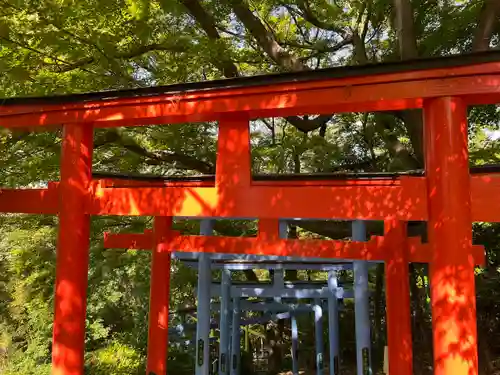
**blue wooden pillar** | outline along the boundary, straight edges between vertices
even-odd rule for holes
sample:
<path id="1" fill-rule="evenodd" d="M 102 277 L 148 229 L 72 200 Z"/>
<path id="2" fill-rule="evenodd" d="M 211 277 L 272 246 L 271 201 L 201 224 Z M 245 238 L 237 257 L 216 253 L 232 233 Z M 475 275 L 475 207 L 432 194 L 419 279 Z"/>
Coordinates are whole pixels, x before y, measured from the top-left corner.
<path id="1" fill-rule="evenodd" d="M 275 269 L 273 273 L 273 285 L 276 291 L 276 297 L 274 297 L 274 301 L 280 303 L 282 302 L 281 294 L 284 288 L 284 272 L 286 272 L 282 269 Z"/>
<path id="2" fill-rule="evenodd" d="M 291 317 L 291 325 L 292 347 L 292 371 L 293 375 L 298 375 L 299 371 L 298 358 L 298 329 L 296 317 L 297 316 L 293 315 Z"/>
<path id="3" fill-rule="evenodd" d="M 280 219 L 279 222 L 279 234 L 281 239 L 287 239 L 288 237 L 288 222 L 285 220 Z"/>
<path id="4" fill-rule="evenodd" d="M 329 320 L 328 318 L 329 328 L 329 375 L 339 375 L 339 368 L 340 364 L 339 353 L 339 325 L 337 291 L 337 271 L 329 271 L 328 278 L 328 287 L 331 294 L 328 299 L 328 312 Z"/>
<path id="5" fill-rule="evenodd" d="M 315 299 L 314 313 L 315 323 L 315 335 L 316 357 L 316 375 L 323 375 L 324 363 L 324 356 L 323 333 L 323 326 L 322 317 L 323 313 L 320 299 Z"/>
<path id="6" fill-rule="evenodd" d="M 283 290 L 284 286 L 284 270 L 282 269 L 274 269 L 273 283 L 274 287 L 278 290 L 280 291 Z"/>
<path id="7" fill-rule="evenodd" d="M 368 262 L 364 261 L 353 261 L 354 281 L 355 317 L 356 341 L 357 369 L 357 375 L 372 375 L 371 360 L 371 346 L 370 323 L 368 285 Z M 366 227 L 364 221 L 354 221 L 352 225 L 352 239 L 355 241 L 366 241 Z"/>
<path id="8" fill-rule="evenodd" d="M 234 308 L 232 309 L 230 309 L 228 317 L 228 343 L 228 363 L 230 366 L 232 351 L 232 341 L 231 337 L 233 330 L 233 313 L 232 313 Z M 229 373 L 230 368 L 228 368 L 227 372 Z"/>
<path id="9" fill-rule="evenodd" d="M 285 271 L 284 269 L 275 269 L 274 272 L 274 277 L 273 284 L 275 288 L 279 288 L 284 289 Z M 288 237 L 288 222 L 280 219 L 279 222 L 279 237 L 282 239 L 287 239 Z M 281 302 L 281 297 L 277 296 L 274 300 L 278 302 Z"/>
<path id="10" fill-rule="evenodd" d="M 197 307 L 197 322 L 196 345 L 196 356 L 195 375 L 208 375 L 210 366 L 210 349 L 209 344 L 210 322 L 211 315 L 210 306 L 210 289 L 212 280 L 211 275 L 211 263 L 210 254 L 206 253 L 199 253 L 198 274 L 197 297 L 198 304 Z M 201 220 L 200 230 L 200 234 L 208 236 L 212 234 L 213 226 L 213 220 L 207 219 Z"/>
<path id="11" fill-rule="evenodd" d="M 230 362 L 229 357 L 229 349 L 230 341 L 229 343 L 230 330 L 229 320 L 230 310 L 230 303 L 231 299 L 230 295 L 231 281 L 231 271 L 223 268 L 222 272 L 220 317 L 220 324 L 219 328 L 220 332 L 219 355 L 219 375 L 227 375 L 229 372 L 229 366 Z"/>
<path id="12" fill-rule="evenodd" d="M 240 323 L 241 319 L 240 298 L 233 298 L 233 305 L 232 334 L 231 338 L 232 340 L 231 349 L 231 366 L 230 375 L 238 375 L 240 372 L 241 341 L 241 336 Z"/>

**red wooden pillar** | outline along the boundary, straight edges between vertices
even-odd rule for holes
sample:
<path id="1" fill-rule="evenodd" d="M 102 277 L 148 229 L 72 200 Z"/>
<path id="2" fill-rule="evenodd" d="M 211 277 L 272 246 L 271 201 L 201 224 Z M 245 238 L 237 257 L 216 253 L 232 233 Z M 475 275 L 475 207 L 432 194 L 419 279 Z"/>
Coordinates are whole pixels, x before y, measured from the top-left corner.
<path id="1" fill-rule="evenodd" d="M 93 138 L 93 127 L 88 124 L 64 125 L 62 147 L 59 192 L 59 226 L 56 267 L 55 298 L 55 310 L 53 330 L 52 371 L 53 375 L 83 375 L 84 365 L 85 329 L 89 255 L 90 217 L 85 213 L 91 179 Z"/>
<path id="2" fill-rule="evenodd" d="M 280 236 L 280 223 L 278 219 L 259 219 L 258 226 L 258 235 L 259 239 L 264 240 L 279 240 Z"/>
<path id="3" fill-rule="evenodd" d="M 386 294 L 387 335 L 389 354 L 389 374 L 404 375 L 413 375 L 412 362 L 412 346 L 411 323 L 410 300 L 408 255 L 406 222 L 395 220 L 387 220 L 385 223 L 385 233 L 384 238 L 386 242 L 386 250 L 390 255 L 389 260 L 385 264 Z"/>
<path id="4" fill-rule="evenodd" d="M 444 97 L 426 101 L 424 106 L 425 128 L 425 154 L 429 212 L 428 227 L 429 242 L 432 249 L 433 258 L 430 267 L 434 362 L 434 375 L 474 375 L 478 373 L 474 264 L 472 254 L 472 232 L 467 137 L 467 106 L 460 98 Z"/>
<path id="5" fill-rule="evenodd" d="M 236 195 L 239 188 L 247 188 L 251 182 L 251 156 L 250 141 L 249 122 L 246 117 L 233 116 L 219 120 L 219 129 L 216 168 L 216 184 L 219 188 Z"/>
<path id="6" fill-rule="evenodd" d="M 153 235 L 154 240 L 152 252 L 150 291 L 149 324 L 147 358 L 147 375 L 166 375 L 168 352 L 168 324 L 170 289 L 170 277 L 171 253 L 165 250 L 170 239 L 172 221 L 172 217 L 155 217 Z"/>

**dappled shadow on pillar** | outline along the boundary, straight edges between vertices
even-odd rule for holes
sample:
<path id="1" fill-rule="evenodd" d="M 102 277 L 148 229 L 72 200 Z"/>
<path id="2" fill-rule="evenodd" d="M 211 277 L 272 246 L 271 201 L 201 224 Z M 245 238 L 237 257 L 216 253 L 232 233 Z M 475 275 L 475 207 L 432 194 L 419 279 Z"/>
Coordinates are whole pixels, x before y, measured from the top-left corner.
<path id="1" fill-rule="evenodd" d="M 477 346 L 475 329 L 470 323 L 476 319 L 475 282 L 474 278 L 473 263 L 469 266 L 456 265 L 432 266 L 432 287 L 433 327 L 439 327 L 439 331 L 435 330 L 434 335 L 440 338 L 436 341 L 449 343 L 446 347 L 435 347 L 435 367 L 446 366 L 445 371 L 440 373 L 477 375 Z"/>

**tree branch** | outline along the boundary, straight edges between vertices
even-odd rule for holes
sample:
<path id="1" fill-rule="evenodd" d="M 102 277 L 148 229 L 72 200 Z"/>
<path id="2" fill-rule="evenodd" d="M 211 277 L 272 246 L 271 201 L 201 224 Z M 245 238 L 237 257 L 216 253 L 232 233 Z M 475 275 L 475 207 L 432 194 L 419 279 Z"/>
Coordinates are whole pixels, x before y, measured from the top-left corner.
<path id="1" fill-rule="evenodd" d="M 35 53 L 39 55 L 47 58 L 55 62 L 57 62 L 66 66 L 70 66 L 71 62 L 66 61 L 57 57 L 52 56 L 49 54 L 34 48 L 25 43 L 19 42 L 9 38 L 1 36 L 0 39 L 24 49 L 28 50 Z M 83 69 L 85 71 L 92 74 L 98 74 L 94 72 L 89 70 Z M 60 66 L 59 64 L 59 71 L 65 71 Z"/>
<path id="2" fill-rule="evenodd" d="M 368 56 L 366 50 L 366 41 L 365 41 L 368 30 L 369 23 L 371 16 L 372 9 L 372 5 L 371 0 L 368 4 L 364 2 L 364 5 L 358 16 L 356 28 L 355 30 L 352 30 L 352 42 L 354 49 L 354 60 L 359 64 L 363 65 L 369 62 Z M 368 12 L 360 32 L 360 27 L 365 11 Z"/>
<path id="3" fill-rule="evenodd" d="M 403 121 L 407 130 L 413 147 L 414 155 L 410 153 L 406 146 L 402 144 L 393 132 L 395 122 L 388 119 L 387 114 L 376 114 L 375 119 L 375 128 L 382 138 L 390 154 L 394 160 L 393 168 L 398 169 L 415 168 L 419 168 L 423 166 L 423 126 L 421 112 L 413 110 L 395 111 L 390 112 L 391 115 Z M 393 0 L 395 8 L 395 25 L 399 46 L 399 50 L 401 59 L 409 59 L 418 57 L 416 37 L 414 29 L 413 16 L 413 11 L 410 0 Z M 365 46 L 365 39 L 372 10 L 370 3 L 366 8 L 368 14 L 366 19 L 360 36 L 357 30 L 353 32 L 354 57 L 357 64 L 364 64 L 368 63 L 368 58 Z M 361 14 L 357 24 L 361 22 Z"/>
<path id="4" fill-rule="evenodd" d="M 244 1 L 234 0 L 225 0 L 229 1 L 235 13 L 245 27 L 257 41 L 259 45 L 273 61 L 286 70 L 293 71 L 301 71 L 311 69 L 298 58 L 287 52 L 277 41 L 272 33 L 266 29 L 257 16 L 255 16 Z M 287 117 L 286 120 L 301 131 L 306 133 L 324 126 L 332 117 L 332 115 L 322 115 L 313 120 L 301 118 L 297 116 Z"/>
<path id="5" fill-rule="evenodd" d="M 394 111 L 390 113 L 396 118 L 403 120 L 408 132 L 415 155 L 414 157 L 392 132 L 395 124 L 393 121 L 389 121 L 386 115 L 378 114 L 375 117 L 375 128 L 382 138 L 391 156 L 402 165 L 394 166 L 398 169 L 403 168 L 418 168 L 423 166 L 423 155 L 422 132 L 423 126 L 422 121 L 421 112 L 417 111 Z M 416 39 L 413 22 L 413 13 L 410 0 L 393 0 L 395 7 L 395 25 L 401 59 L 407 59 L 416 58 L 418 53 Z M 368 14 L 360 36 L 357 30 L 353 32 L 354 57 L 357 64 L 364 64 L 368 63 L 368 58 L 365 47 L 364 35 L 366 35 L 369 20 L 372 9 L 368 6 Z"/>
<path id="6" fill-rule="evenodd" d="M 393 159 L 393 163 L 400 163 L 398 164 L 393 164 L 392 170 L 411 169 L 416 169 L 421 167 L 418 157 L 415 158 L 393 132 L 395 125 L 394 118 L 382 113 L 375 113 L 375 127 L 377 131 L 383 139 L 386 146 Z M 405 122 L 406 127 L 417 126 L 421 129 L 421 122 L 416 122 L 419 118 L 413 118 Z M 414 112 L 419 116 L 421 117 L 420 113 Z"/>
<path id="7" fill-rule="evenodd" d="M 163 150 L 157 151 L 151 151 L 138 144 L 134 139 L 123 134 L 115 129 L 107 131 L 105 135 L 102 139 L 96 140 L 94 148 L 98 148 L 110 143 L 115 143 L 119 144 L 129 151 L 154 161 L 177 164 L 182 166 L 183 168 L 196 171 L 203 174 L 211 174 L 215 173 L 215 168 L 210 164 L 192 157 L 175 152 Z"/>
<path id="8" fill-rule="evenodd" d="M 363 138 L 369 150 L 372 162 L 370 163 L 372 167 L 376 167 L 376 160 L 377 158 L 374 150 L 374 146 L 373 137 L 374 133 L 372 129 L 369 133 L 368 130 L 368 113 L 364 113 L 363 116 L 362 124 L 363 130 Z"/>
<path id="9" fill-rule="evenodd" d="M 186 8 L 191 16 L 201 27 L 209 38 L 214 41 L 221 41 L 222 39 L 217 29 L 217 24 L 212 14 L 205 10 L 198 0 L 181 0 L 181 2 Z M 225 53 L 220 57 L 221 61 L 213 60 L 212 62 L 223 74 L 227 78 L 239 77 L 238 68 Z"/>
<path id="10" fill-rule="evenodd" d="M 298 12 L 295 11 L 292 6 L 283 2 L 281 5 L 285 7 L 289 12 L 293 20 L 295 25 L 297 25 L 297 30 L 298 32 L 301 36 L 304 41 L 310 44 L 312 43 L 309 40 L 309 33 L 305 31 L 300 23 L 297 18 Z"/>
<path id="11" fill-rule="evenodd" d="M 481 9 L 479 16 L 478 25 L 475 32 L 472 47 L 472 51 L 476 52 L 488 50 L 490 46 L 490 41 L 492 37 L 494 31 L 495 25 L 500 15 L 500 1 L 496 0 L 485 0 Z"/>
<path id="12" fill-rule="evenodd" d="M 273 61 L 281 67 L 288 71 L 296 71 L 309 70 L 308 66 L 302 63 L 300 59 L 287 52 L 276 40 L 273 34 L 268 30 L 265 27 L 259 19 L 249 8 L 244 0 L 226 0 L 231 6 L 236 15 L 251 35 L 255 38 L 259 45 Z"/>
<path id="13" fill-rule="evenodd" d="M 372 1 L 369 1 L 367 5 L 364 7 L 363 12 L 363 14 L 366 9 L 367 15 L 362 29 L 361 36 L 362 40 L 365 41 L 368 31 L 370 21 L 372 17 L 373 8 L 373 4 Z"/>
<path id="14" fill-rule="evenodd" d="M 338 43 L 331 46 L 320 46 L 313 44 L 302 44 L 289 41 L 280 43 L 286 46 L 301 49 L 312 50 L 317 52 L 317 54 L 335 52 L 352 43 L 352 37 L 349 37 Z"/>
<path id="15" fill-rule="evenodd" d="M 366 52 L 366 48 L 364 39 L 359 35 L 357 31 L 354 31 L 352 37 L 353 44 L 354 48 L 354 59 L 358 64 L 363 65 L 368 63 L 368 57 Z"/>
<path id="16" fill-rule="evenodd" d="M 239 19 L 243 18 L 242 22 L 264 51 L 272 53 L 274 58 L 268 53 L 268 54 L 278 65 L 295 70 L 304 70 L 309 68 L 298 59 L 292 56 L 279 45 L 272 34 L 264 26 L 256 16 L 242 2 L 234 0 L 228 0 Z M 180 0 L 191 16 L 197 21 L 210 39 L 216 41 L 221 39 L 216 22 L 213 16 L 204 9 L 198 0 Z M 301 131 L 308 132 L 317 129 L 327 123 L 332 116 L 321 116 L 311 121 L 295 116 L 286 119 Z M 224 57 L 222 62 L 215 61 L 211 62 L 228 78 L 235 77 L 239 75 L 236 65 L 229 58 Z"/>
<path id="17" fill-rule="evenodd" d="M 312 131 L 325 126 L 332 117 L 332 115 L 321 115 L 313 119 L 307 119 L 296 116 L 290 117 L 286 117 L 287 121 L 299 130 L 305 133 Z"/>
<path id="18" fill-rule="evenodd" d="M 297 3 L 299 3 L 299 7 L 301 11 L 301 15 L 305 20 L 318 28 L 322 29 L 336 32 L 344 38 L 348 38 L 349 36 L 346 31 L 342 29 L 331 23 L 326 22 L 320 19 L 316 16 L 311 8 L 308 0 L 301 0 Z"/>
<path id="19" fill-rule="evenodd" d="M 129 51 L 115 53 L 110 56 L 96 43 L 94 39 L 80 36 L 71 31 L 67 30 L 64 26 L 55 20 L 46 18 L 42 14 L 37 13 L 38 18 L 44 25 L 54 27 L 63 34 L 70 37 L 70 42 L 76 42 L 84 46 L 90 46 L 99 52 L 102 56 L 106 58 L 111 65 L 116 65 L 116 62 L 112 59 L 130 59 L 155 50 L 160 50 L 176 52 L 185 52 L 185 46 L 178 41 L 170 38 L 166 40 L 172 44 L 170 45 L 157 43 L 150 45 L 136 47 L 136 48 Z M 85 66 L 93 63 L 97 61 L 97 57 L 87 57 L 74 62 L 63 61 L 59 58 L 54 61 L 63 62 L 65 66 L 64 68 L 57 64 L 52 65 L 56 65 L 59 72 L 66 72 L 78 69 L 95 74 L 99 74 L 82 68 Z M 121 73 L 118 68 L 117 71 L 110 71 L 110 73 L 118 75 L 130 81 L 130 77 Z M 24 10 L 9 3 L 8 7 L 24 13 Z"/>
<path id="20" fill-rule="evenodd" d="M 129 59 L 140 56 L 153 51 L 161 51 L 180 52 L 178 53 L 186 52 L 187 49 L 185 45 L 177 41 L 171 45 L 165 44 L 159 44 L 161 43 L 139 46 L 130 50 L 117 53 L 108 57 L 119 59 Z M 87 65 L 94 63 L 97 59 L 94 57 L 87 57 L 74 62 L 68 63 L 66 64 L 69 65 L 61 69 L 61 71 L 65 72 L 80 68 Z"/>

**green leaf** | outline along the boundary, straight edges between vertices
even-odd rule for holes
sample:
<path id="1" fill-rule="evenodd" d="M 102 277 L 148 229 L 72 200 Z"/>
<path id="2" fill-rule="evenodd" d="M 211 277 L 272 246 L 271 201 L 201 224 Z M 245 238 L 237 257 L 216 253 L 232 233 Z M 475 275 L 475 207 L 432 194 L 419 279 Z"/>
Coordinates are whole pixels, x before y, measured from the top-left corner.
<path id="1" fill-rule="evenodd" d="M 150 2 L 149 0 L 126 0 L 127 5 L 129 11 L 132 16 L 138 20 L 143 20 L 149 16 Z"/>

